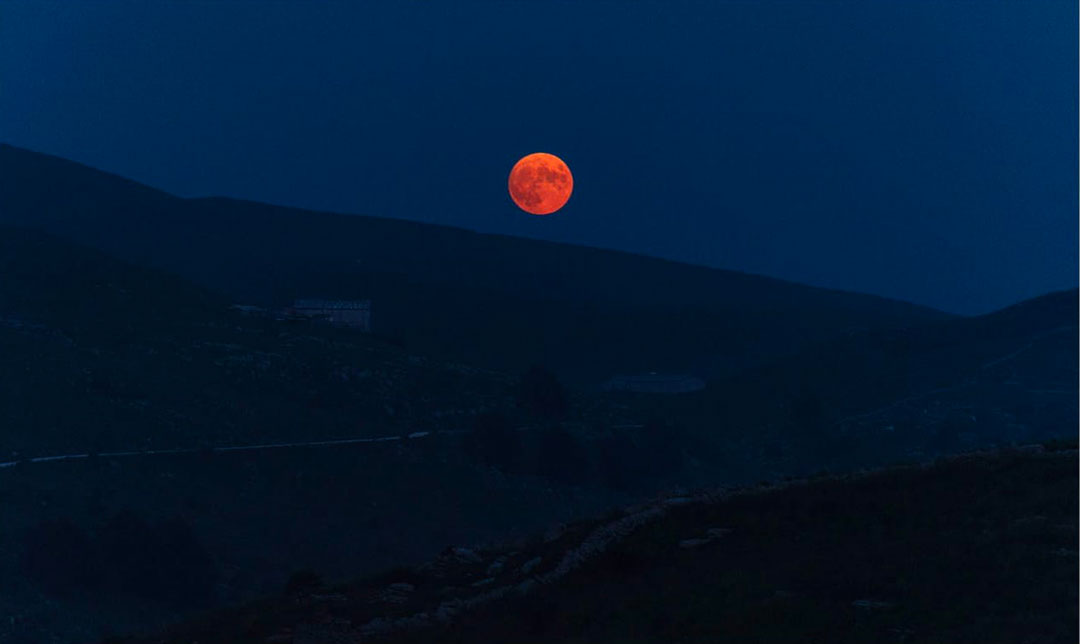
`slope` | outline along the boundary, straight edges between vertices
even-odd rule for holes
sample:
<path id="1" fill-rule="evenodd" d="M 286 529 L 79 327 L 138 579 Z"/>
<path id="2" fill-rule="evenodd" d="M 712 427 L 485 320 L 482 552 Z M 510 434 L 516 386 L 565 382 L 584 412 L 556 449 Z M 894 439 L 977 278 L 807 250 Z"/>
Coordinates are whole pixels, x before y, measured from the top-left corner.
<path id="1" fill-rule="evenodd" d="M 40 229 L 100 249 L 133 262 L 174 272 L 243 302 L 280 304 L 300 296 L 371 297 L 375 303 L 375 323 L 379 331 L 397 336 L 419 351 L 519 372 L 533 362 L 545 363 L 573 382 L 592 385 L 618 371 L 689 370 L 710 377 L 791 352 L 850 329 L 906 327 L 948 317 L 938 312 L 883 298 L 808 287 L 769 278 L 705 268 L 617 252 L 472 232 L 453 228 L 395 220 L 305 211 L 226 199 L 181 199 L 66 160 L 0 145 L 0 222 Z"/>
<path id="2" fill-rule="evenodd" d="M 988 315 L 950 320 L 909 329 L 859 333 L 821 344 L 792 357 L 714 382 L 702 393 L 680 397 L 651 397 L 611 396 L 612 400 L 649 408 L 655 416 L 678 419 L 688 427 L 701 428 L 727 455 L 729 472 L 758 476 L 763 468 L 774 473 L 807 472 L 825 466 L 844 469 L 891 461 L 899 457 L 922 458 L 980 447 L 1015 444 L 1073 435 L 1077 426 L 1080 380 L 1075 360 L 1078 350 L 1078 292 L 1071 290 L 1041 296 Z"/>
<path id="3" fill-rule="evenodd" d="M 312 579 L 280 596 L 182 624 L 141 642 L 343 642 L 380 640 L 394 642 L 712 642 L 720 640 L 767 642 L 812 641 L 849 642 L 1075 642 L 1077 612 L 1076 547 L 1078 509 L 1075 448 L 1056 452 L 1037 445 L 1023 449 L 969 454 L 925 466 L 895 467 L 861 474 L 790 481 L 772 486 L 721 490 L 665 499 L 572 526 L 549 537 L 478 552 L 451 551 L 429 564 L 327 589 Z"/>

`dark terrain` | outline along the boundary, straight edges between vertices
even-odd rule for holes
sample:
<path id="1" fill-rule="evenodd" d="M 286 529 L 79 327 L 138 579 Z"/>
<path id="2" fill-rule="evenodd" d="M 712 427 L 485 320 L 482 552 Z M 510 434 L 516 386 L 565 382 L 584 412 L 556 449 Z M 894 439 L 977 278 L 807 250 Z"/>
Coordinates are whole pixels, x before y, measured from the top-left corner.
<path id="1" fill-rule="evenodd" d="M 1020 642 L 1071 643 L 1077 640 L 1077 461 L 1075 443 L 967 454 L 932 464 L 710 492 L 658 500 L 530 540 L 478 552 L 448 551 L 431 563 L 345 584 L 325 585 L 315 576 L 297 576 L 284 595 L 180 625 L 152 638 L 112 641 L 229 644 L 276 642 L 547 642 Z"/>
<path id="2" fill-rule="evenodd" d="M 276 595 L 316 573 L 328 584 L 430 559 L 447 546 L 506 543 L 567 521 L 582 521 L 667 491 L 928 461 L 952 453 L 1076 438 L 1077 290 L 1046 295 L 985 316 L 962 318 L 878 298 L 617 253 L 399 221 L 309 212 L 220 199 L 181 199 L 69 162 L 0 145 L 0 643 L 91 642 L 105 635 L 149 631 L 215 607 Z M 843 529 L 848 498 L 866 498 L 874 481 L 899 481 L 926 502 L 904 504 L 900 528 L 936 526 L 946 532 L 914 547 L 952 552 L 959 540 L 977 540 L 979 522 L 1042 516 L 1035 540 L 1057 539 L 1061 499 L 1075 505 L 1075 458 L 1049 454 L 981 457 L 929 471 L 915 468 L 772 495 L 743 518 L 781 523 L 779 506 L 844 547 L 799 555 L 819 581 L 822 569 L 879 552 L 862 540 L 890 529 L 888 506 L 882 500 L 852 532 Z M 779 549 L 794 554 L 773 571 L 779 604 L 755 604 L 761 597 L 739 598 L 730 627 L 752 629 L 770 610 L 822 630 L 850 618 L 870 629 L 851 635 L 871 642 L 880 616 L 905 615 L 906 597 L 865 559 L 866 575 L 882 575 L 854 597 L 834 597 L 787 584 L 799 575 L 790 532 L 761 532 L 760 551 L 745 543 L 746 567 L 733 578 L 753 590 L 751 563 Z M 674 591 L 670 621 L 641 609 L 622 626 L 607 614 L 602 593 L 560 594 L 597 612 L 594 641 L 653 641 L 710 629 L 713 608 Z M 281 306 L 295 297 L 372 298 L 374 333 L 241 314 L 232 303 Z M 525 640 L 566 638 L 583 624 L 573 609 L 548 598 L 528 605 L 511 604 L 532 627 L 481 612 L 469 625 L 479 642 L 521 629 Z M 973 622 L 949 641 L 965 641 L 1002 624 L 1014 635 L 1028 614 L 1039 642 L 1067 633 L 1049 627 L 1063 607 L 1075 606 L 1075 579 L 1002 577 L 1072 599 Z M 670 396 L 600 392 L 596 385 L 612 374 L 672 370 L 708 381 L 703 392 Z M 964 509 L 974 496 L 954 498 L 940 492 L 943 479 L 958 477 L 957 495 L 1014 482 L 1022 498 L 999 494 Z M 888 627 L 914 629 L 911 642 L 939 626 L 915 589 L 912 621 Z M 367 438 L 380 442 L 246 450 L 247 446 Z M 627 555 L 627 566 L 666 578 L 668 563 Z M 252 630 L 262 638 L 314 618 L 308 612 Z M 959 575 L 934 583 L 954 590 L 1004 581 Z M 851 601 L 886 601 L 902 608 L 840 611 Z M 365 604 L 351 628 L 383 612 L 384 604 Z M 446 586 L 483 581 L 467 566 Z M 730 527 L 704 514 L 691 528 Z M 909 561 L 893 542 L 881 561 Z M 1050 504 L 1023 514 L 1018 503 Z M 66 455 L 81 457 L 50 462 L 29 459 Z"/>

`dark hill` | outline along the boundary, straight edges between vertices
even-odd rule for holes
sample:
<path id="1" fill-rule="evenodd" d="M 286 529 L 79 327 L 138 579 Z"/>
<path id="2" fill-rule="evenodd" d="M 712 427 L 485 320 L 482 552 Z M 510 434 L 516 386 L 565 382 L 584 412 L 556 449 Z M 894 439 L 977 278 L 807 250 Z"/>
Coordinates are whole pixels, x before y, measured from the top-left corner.
<path id="1" fill-rule="evenodd" d="M 925 466 L 892 468 L 862 474 L 789 481 L 773 486 L 724 490 L 658 501 L 571 526 L 544 539 L 473 553 L 448 552 L 429 564 L 334 587 L 300 583 L 284 595 L 184 624 L 141 642 L 263 643 L 396 642 L 718 642 L 1075 642 L 1077 638 L 1077 497 L 1075 448 L 1055 452 L 1037 445 L 1022 449 L 970 454 Z"/>
<path id="2" fill-rule="evenodd" d="M 0 222 L 43 230 L 141 264 L 171 271 L 247 304 L 280 304 L 300 296 L 369 297 L 374 300 L 374 323 L 379 331 L 397 336 L 416 350 L 515 371 L 541 361 L 578 383 L 594 384 L 614 373 L 656 370 L 691 371 L 709 377 L 794 351 L 852 328 L 903 328 L 948 317 L 939 312 L 888 299 L 809 287 L 758 276 L 706 268 L 611 251 L 477 233 L 460 229 L 397 220 L 306 211 L 227 199 L 181 199 L 66 160 L 0 145 Z"/>
<path id="3" fill-rule="evenodd" d="M 857 333 L 818 345 L 789 358 L 711 383 L 707 391 L 684 397 L 652 398 L 656 415 L 682 419 L 691 427 L 705 427 L 713 440 L 727 451 L 731 471 L 803 472 L 815 467 L 849 468 L 890 461 L 898 457 L 921 458 L 979 447 L 1023 443 L 1076 434 L 1080 383 L 1076 362 L 1078 350 L 1078 293 L 1076 289 L 1045 295 L 984 316 L 954 319 L 910 329 Z"/>

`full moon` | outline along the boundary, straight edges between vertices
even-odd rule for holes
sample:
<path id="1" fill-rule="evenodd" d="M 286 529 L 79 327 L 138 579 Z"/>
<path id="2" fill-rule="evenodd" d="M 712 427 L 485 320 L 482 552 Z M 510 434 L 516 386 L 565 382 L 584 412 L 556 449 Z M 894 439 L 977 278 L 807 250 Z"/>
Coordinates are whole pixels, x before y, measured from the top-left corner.
<path id="1" fill-rule="evenodd" d="M 508 184 L 510 196 L 516 205 L 523 210 L 534 215 L 548 215 L 562 208 L 570 197 L 573 187 L 573 178 L 567 165 L 558 156 L 539 152 L 530 154 L 520 159 L 513 167 L 510 173 Z"/>

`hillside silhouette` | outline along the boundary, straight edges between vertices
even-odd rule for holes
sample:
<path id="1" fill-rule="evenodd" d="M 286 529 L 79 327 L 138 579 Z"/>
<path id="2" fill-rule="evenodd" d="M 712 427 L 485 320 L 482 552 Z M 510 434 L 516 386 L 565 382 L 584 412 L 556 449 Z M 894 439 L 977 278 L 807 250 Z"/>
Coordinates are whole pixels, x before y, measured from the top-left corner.
<path id="1" fill-rule="evenodd" d="M 300 322 L 287 323 L 241 314 L 218 294 L 156 269 L 140 267 L 38 232 L 0 226 L 0 336 L 5 358 L 0 370 L 5 396 L 0 399 L 0 412 L 6 420 L 0 431 L 5 450 L 33 456 L 81 451 L 204 446 L 295 439 L 313 440 L 458 429 L 470 422 L 454 419 L 453 410 L 500 409 L 513 387 L 512 377 L 453 364 L 431 362 L 379 337 Z"/>
<path id="2" fill-rule="evenodd" d="M 852 470 L 1072 437 L 1077 426 L 1077 290 L 1053 293 L 980 317 L 959 317 L 889 300 L 618 253 L 386 219 L 311 212 L 223 199 L 182 199 L 55 157 L 0 146 L 0 482 L 0 577 L 19 581 L 0 590 L 1 635 L 30 643 L 58 633 L 66 642 L 91 641 L 102 633 L 151 632 L 201 610 L 275 596 L 283 587 L 301 588 L 419 564 L 446 549 L 519 540 L 566 522 L 593 522 L 605 512 L 668 491 Z M 374 333 L 245 313 L 231 306 L 240 303 L 276 308 L 305 296 L 373 300 Z M 614 373 L 690 372 L 707 382 L 703 390 L 677 395 L 599 391 L 598 384 Z M 477 621 L 478 638 L 512 627 Z M 919 522 L 957 509 L 930 505 Z M 172 549 L 184 554 L 165 568 L 155 564 Z M 824 486 L 833 499 L 847 498 L 849 488 Z M 416 585 L 410 572 L 382 580 Z M 963 485 L 985 485 L 980 473 Z"/>
<path id="3" fill-rule="evenodd" d="M 568 381 L 592 386 L 619 372 L 692 371 L 706 377 L 725 374 L 773 357 L 788 354 L 851 329 L 906 327 L 950 317 L 934 310 L 884 298 L 809 287 L 770 278 L 684 264 L 613 251 L 473 232 L 442 226 L 382 218 L 317 212 L 221 198 L 184 199 L 69 161 L 0 144 L 0 222 L 42 230 L 140 264 L 170 271 L 243 303 L 281 306 L 298 297 L 371 298 L 376 331 L 397 336 L 415 350 L 505 370 L 543 361 Z"/>

